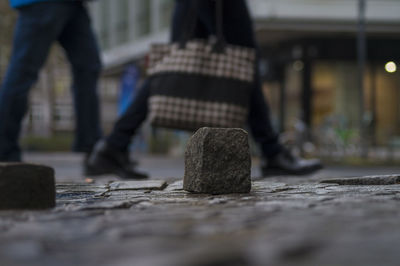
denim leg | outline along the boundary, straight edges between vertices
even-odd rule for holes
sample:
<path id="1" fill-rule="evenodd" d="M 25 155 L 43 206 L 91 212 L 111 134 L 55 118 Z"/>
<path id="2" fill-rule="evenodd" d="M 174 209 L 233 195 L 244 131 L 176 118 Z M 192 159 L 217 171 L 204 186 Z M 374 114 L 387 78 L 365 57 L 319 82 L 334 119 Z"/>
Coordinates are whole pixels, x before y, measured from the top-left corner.
<path id="1" fill-rule="evenodd" d="M 117 120 L 111 133 L 108 137 L 106 141 L 111 147 L 120 151 L 126 151 L 131 141 L 132 137 L 147 117 L 148 107 L 148 101 L 150 93 L 149 86 L 149 80 L 146 80 L 138 91 L 134 99 L 130 104 L 126 112 Z"/>
<path id="2" fill-rule="evenodd" d="M 63 26 L 68 10 L 63 10 L 60 14 L 55 14 L 55 10 L 47 8 L 46 4 L 42 3 L 28 6 L 20 10 L 15 30 L 13 44 L 13 50 L 7 72 L 3 83 L 0 90 L 0 161 L 21 161 L 21 155 L 20 148 L 18 144 L 22 120 L 27 110 L 27 102 L 29 90 L 37 79 L 39 71 L 46 59 L 50 47 L 52 43 L 57 37 Z"/>
<path id="3" fill-rule="evenodd" d="M 75 116 L 76 125 L 75 126 L 75 137 L 72 150 L 82 152 L 90 152 L 95 143 L 102 135 L 100 119 L 99 101 L 97 91 L 97 84 L 101 68 L 101 62 L 97 43 L 86 8 L 80 3 L 74 3 L 73 13 L 64 28 L 58 40 L 64 49 L 71 64 L 73 79 L 72 89 L 74 98 Z"/>

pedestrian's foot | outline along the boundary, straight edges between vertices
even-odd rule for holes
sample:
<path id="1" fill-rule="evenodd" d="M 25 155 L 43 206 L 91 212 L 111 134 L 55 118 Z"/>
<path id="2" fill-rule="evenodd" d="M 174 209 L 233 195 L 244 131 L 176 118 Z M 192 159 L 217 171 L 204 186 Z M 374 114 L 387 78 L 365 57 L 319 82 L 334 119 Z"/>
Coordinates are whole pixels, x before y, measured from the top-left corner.
<path id="1" fill-rule="evenodd" d="M 100 140 L 95 146 L 93 150 L 84 163 L 84 174 L 88 176 L 94 176 L 108 174 L 114 174 L 118 176 L 123 179 L 147 179 L 148 175 L 144 173 L 141 173 L 135 170 L 136 163 L 130 162 L 128 153 L 119 151 L 111 148 L 104 140 Z"/>
<path id="2" fill-rule="evenodd" d="M 305 159 L 298 157 L 294 156 L 289 150 L 284 149 L 274 157 L 269 159 L 270 160 L 264 159 L 261 168 L 263 177 L 278 175 L 303 175 L 310 174 L 322 168 L 323 167 L 321 161 L 318 159 Z"/>

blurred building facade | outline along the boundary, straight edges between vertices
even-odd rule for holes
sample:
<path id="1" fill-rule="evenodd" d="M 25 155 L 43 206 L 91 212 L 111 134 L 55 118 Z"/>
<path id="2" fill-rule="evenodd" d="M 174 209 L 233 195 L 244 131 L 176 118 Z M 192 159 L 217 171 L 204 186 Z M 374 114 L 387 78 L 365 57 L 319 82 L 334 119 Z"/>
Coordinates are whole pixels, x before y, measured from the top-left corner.
<path id="1" fill-rule="evenodd" d="M 329 136 L 322 131 L 328 128 L 339 138 L 343 135 L 357 135 L 357 126 L 360 115 L 358 106 L 360 101 L 357 79 L 356 42 L 358 11 L 357 7 L 359 0 L 248 0 L 254 18 L 257 36 L 263 57 L 260 67 L 264 78 L 264 90 L 269 99 L 275 124 L 283 131 L 290 129 L 294 124 L 294 118 L 302 120 L 318 136 Z M 169 24 L 174 0 L 101 0 L 89 4 L 94 27 L 98 35 L 103 52 L 104 75 L 100 84 L 103 121 L 106 128 L 110 126 L 117 116 L 116 104 L 119 92 L 120 78 L 126 66 L 133 63 L 138 65 L 145 56 L 151 42 L 168 42 Z M 387 62 L 400 63 L 400 0 L 366 0 L 367 64 L 364 78 L 365 84 L 364 93 L 365 111 L 363 116 L 366 121 L 372 143 L 384 144 L 392 138 L 400 135 L 400 70 L 392 72 L 394 65 Z M 62 57 L 55 47 L 55 54 L 49 62 L 62 67 L 48 67 L 41 80 L 48 79 L 47 85 L 38 86 L 46 95 L 54 95 L 46 98 L 37 91 L 37 97 L 33 97 L 27 129 L 35 128 L 35 118 L 42 116 L 44 120 L 57 120 L 46 124 L 52 125 L 53 130 L 73 130 L 73 117 L 69 92 L 68 67 L 57 63 L 57 56 Z M 41 112 L 34 109 L 43 109 L 50 98 L 54 102 L 46 107 L 50 112 Z M 66 76 L 65 80 L 50 78 L 55 75 L 61 77 L 54 69 Z"/>
<path id="2" fill-rule="evenodd" d="M 394 0 L 365 0 L 366 57 L 367 61 L 364 77 L 364 112 L 360 114 L 360 96 L 357 75 L 357 44 L 359 0 L 268 0 L 270 1 L 255 0 L 250 1 L 257 29 L 257 34 L 265 59 L 262 66 L 265 79 L 265 90 L 269 97 L 278 125 L 285 130 L 294 125 L 293 118 L 301 119 L 316 133 L 316 137 L 329 142 L 329 138 L 352 138 L 356 142 L 359 134 L 358 127 L 361 115 L 364 120 L 365 130 L 371 143 L 383 145 L 400 135 L 400 72 L 395 70 L 395 64 L 400 64 L 400 50 L 396 47 L 400 45 L 400 1 Z"/>

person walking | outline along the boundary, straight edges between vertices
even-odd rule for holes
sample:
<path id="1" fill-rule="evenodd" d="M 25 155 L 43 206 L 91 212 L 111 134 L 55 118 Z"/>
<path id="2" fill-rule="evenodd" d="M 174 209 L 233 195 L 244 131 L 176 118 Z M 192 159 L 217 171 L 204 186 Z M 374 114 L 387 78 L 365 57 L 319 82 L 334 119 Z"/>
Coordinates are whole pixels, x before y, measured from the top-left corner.
<path id="1" fill-rule="evenodd" d="M 180 41 L 184 32 L 185 19 L 195 1 L 197 6 L 196 12 L 197 18 L 193 37 L 205 39 L 216 34 L 216 22 L 215 17 L 216 1 L 223 1 L 223 33 L 226 43 L 243 46 L 257 49 L 251 18 L 245 0 L 176 0 L 172 22 L 171 41 L 176 42 Z M 319 159 L 304 159 L 295 156 L 279 143 L 279 136 L 271 125 L 269 106 L 265 100 L 262 90 L 258 64 L 255 65 L 255 80 L 250 99 L 248 121 L 248 125 L 252 135 L 261 150 L 262 156 L 262 176 L 275 175 L 301 175 L 311 173 L 323 167 Z M 148 111 L 149 82 L 147 79 L 124 115 L 119 118 L 109 136 L 99 142 L 89 160 L 89 166 L 94 173 L 123 172 L 126 166 L 131 166 L 126 159 L 127 148 L 132 137 L 145 119 Z"/>
<path id="2" fill-rule="evenodd" d="M 99 105 L 97 90 L 97 83 L 101 68 L 99 50 L 84 0 L 10 0 L 10 5 L 18 11 L 18 16 L 14 36 L 12 54 L 6 74 L 0 89 L 0 161 L 5 162 L 22 161 L 21 149 L 18 143 L 22 120 L 27 110 L 28 94 L 30 89 L 38 78 L 38 74 L 46 59 L 52 44 L 57 41 L 63 48 L 71 65 L 73 80 L 72 88 L 74 99 L 74 105 L 76 117 L 75 139 L 73 145 L 73 151 L 90 153 L 94 145 L 102 136 L 100 124 Z"/>

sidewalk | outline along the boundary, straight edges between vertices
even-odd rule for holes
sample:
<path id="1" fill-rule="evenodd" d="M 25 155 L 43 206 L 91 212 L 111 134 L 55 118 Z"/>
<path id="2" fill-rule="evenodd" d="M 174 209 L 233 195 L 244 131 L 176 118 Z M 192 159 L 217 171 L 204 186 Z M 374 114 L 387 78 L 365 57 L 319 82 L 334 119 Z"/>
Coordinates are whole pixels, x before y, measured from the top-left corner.
<path id="1" fill-rule="evenodd" d="M 24 161 L 48 165 L 55 168 L 56 176 L 57 181 L 83 181 L 85 178 L 82 173 L 82 164 L 83 158 L 80 154 L 64 152 L 62 153 L 24 153 Z M 396 166 L 349 166 L 327 165 L 324 169 L 310 176 L 304 177 L 272 177 L 267 179 L 270 181 L 284 182 L 296 184 L 299 183 L 319 180 L 332 177 L 344 177 L 372 175 L 380 175 L 400 173 L 400 165 Z M 170 157 L 158 155 L 142 155 L 134 157 L 139 161 L 139 170 L 149 173 L 151 179 L 174 180 L 178 180 L 182 178 L 184 173 L 184 159 L 181 157 Z M 256 181 L 260 176 L 259 161 L 253 158 L 251 175 Z M 108 175 L 105 179 L 112 180 L 119 179 Z"/>
<path id="2" fill-rule="evenodd" d="M 169 266 L 276 265 L 398 265 L 400 258 L 398 251 L 400 240 L 399 219 L 400 185 L 354 185 L 350 186 L 318 183 L 322 179 L 329 177 L 348 176 L 394 172 L 400 173 L 400 168 L 378 168 L 330 167 L 314 175 L 300 178 L 286 177 L 254 180 L 251 194 L 209 195 L 190 194 L 182 190 L 179 175 L 183 174 L 183 162 L 178 158 L 146 157 L 140 158 L 143 170 L 148 170 L 154 178 L 150 181 L 109 183 L 98 181 L 93 184 L 82 183 L 83 176 L 74 178 L 80 158 L 70 154 L 28 154 L 27 159 L 37 162 L 44 162 L 55 167 L 57 172 L 57 207 L 53 210 L 36 212 L 24 211 L 0 212 L 0 265 L 72 265 L 153 266 L 164 265 Z M 159 181 L 158 175 L 167 177 Z"/>

